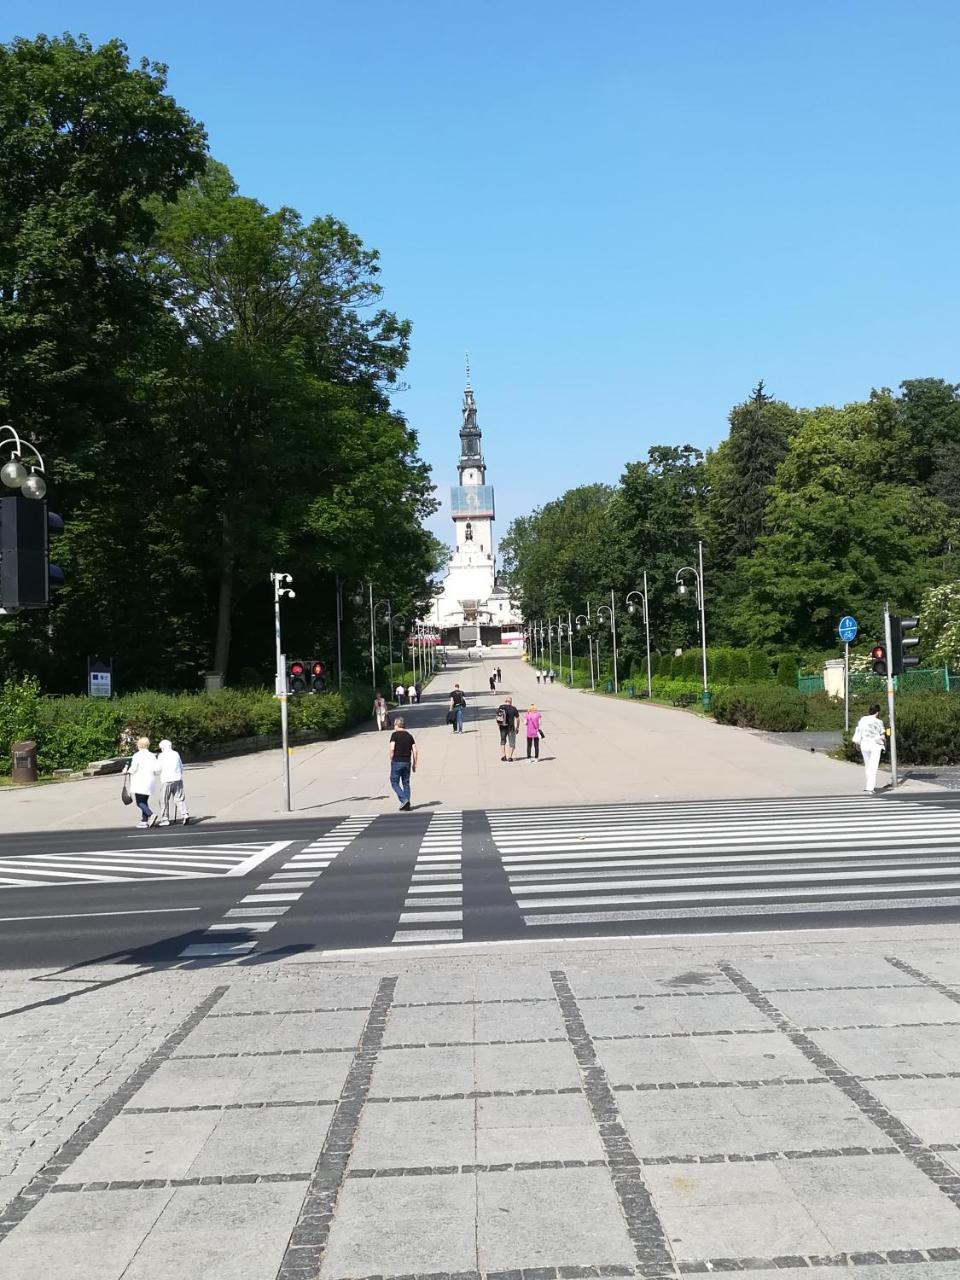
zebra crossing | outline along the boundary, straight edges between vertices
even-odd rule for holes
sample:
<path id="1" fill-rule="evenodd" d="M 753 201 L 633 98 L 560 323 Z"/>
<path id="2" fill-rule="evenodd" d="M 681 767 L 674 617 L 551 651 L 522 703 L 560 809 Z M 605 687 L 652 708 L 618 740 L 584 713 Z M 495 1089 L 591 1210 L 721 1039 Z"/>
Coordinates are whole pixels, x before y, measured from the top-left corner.
<path id="1" fill-rule="evenodd" d="M 535 929 L 592 928 L 606 924 L 621 932 L 624 925 L 711 918 L 886 910 L 933 906 L 960 907 L 960 822 L 954 810 L 908 801 L 891 802 L 865 796 L 774 800 L 631 805 L 491 811 L 486 816 L 514 898 L 526 925 Z"/>
<path id="2" fill-rule="evenodd" d="M 393 942 L 399 944 L 463 941 L 463 908 L 462 861 L 463 816 L 461 811 L 434 813 L 423 837 Z"/>
<path id="3" fill-rule="evenodd" d="M 197 843 L 194 838 L 189 844 L 145 844 L 138 841 L 123 848 L 65 853 L 45 853 L 0 857 L 0 889 L 55 887 L 163 880 L 190 880 L 214 877 L 240 877 L 250 874 L 258 866 L 289 845 L 290 840 L 216 843 Z"/>
<path id="4" fill-rule="evenodd" d="M 248 954 L 258 946 L 262 936 L 270 931 L 334 861 L 374 820 L 371 816 L 349 817 L 290 857 L 281 867 L 248 894 L 219 921 L 208 926 L 197 942 L 189 944 L 179 953 L 180 958 L 189 959 L 240 956 Z"/>

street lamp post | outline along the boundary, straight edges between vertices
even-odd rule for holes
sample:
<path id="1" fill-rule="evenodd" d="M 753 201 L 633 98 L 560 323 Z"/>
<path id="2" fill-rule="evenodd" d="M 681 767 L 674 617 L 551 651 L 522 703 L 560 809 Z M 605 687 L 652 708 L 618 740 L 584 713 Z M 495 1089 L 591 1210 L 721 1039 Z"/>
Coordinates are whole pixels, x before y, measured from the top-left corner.
<path id="1" fill-rule="evenodd" d="M 371 674 L 372 688 L 376 694 L 376 673 L 375 650 L 375 625 L 373 591 L 372 582 L 368 582 L 369 605 L 370 617 L 370 644 Z"/>
<path id="2" fill-rule="evenodd" d="M 617 642 L 616 629 L 616 620 L 615 597 L 612 589 L 610 590 L 610 606 L 602 605 L 597 607 L 597 617 L 607 614 L 612 636 L 612 652 L 614 687 L 615 694 L 619 692 Z"/>
<path id="3" fill-rule="evenodd" d="M 687 594 L 688 589 L 682 578 L 684 574 L 692 574 L 695 581 L 695 597 L 699 610 L 699 625 L 702 654 L 702 669 L 703 689 L 706 694 L 708 688 L 707 659 L 703 564 L 703 546 L 702 541 L 698 541 L 698 553 L 699 571 L 691 566 L 686 566 L 677 571 L 675 580 L 678 588 L 678 592 L 682 597 Z"/>
<path id="4" fill-rule="evenodd" d="M 0 497 L 4 490 L 19 491 L 23 498 L 40 501 L 46 496 L 47 488 L 45 476 L 45 466 L 42 456 L 33 444 L 19 435 L 11 424 L 0 425 L 0 462 L 6 452 L 7 460 L 0 465 Z M 11 600 L 9 608 L 5 608 L 0 597 L 0 616 L 12 616 L 20 612 L 21 605 Z M 24 462 L 24 451 L 28 453 L 28 462 Z"/>
<path id="5" fill-rule="evenodd" d="M 644 584 L 643 591 L 635 590 L 629 593 L 626 598 L 628 611 L 631 615 L 635 612 L 636 604 L 631 601 L 635 597 L 642 601 L 643 620 L 645 625 L 646 647 L 646 665 L 648 698 L 652 700 L 651 654 L 647 574 L 644 569 L 643 580 Z"/>
<path id="6" fill-rule="evenodd" d="M 276 650 L 276 695 L 281 703 L 282 779 L 284 807 L 287 812 L 291 812 L 291 796 L 289 750 L 288 695 L 285 660 L 282 650 L 280 618 L 280 601 L 283 596 L 290 599 L 295 598 L 295 592 L 288 586 L 293 580 L 290 574 L 279 572 L 271 572 L 270 577 L 274 590 L 275 636 Z"/>
<path id="7" fill-rule="evenodd" d="M 591 690 L 595 690 L 592 635 L 589 630 L 590 621 L 588 604 L 588 611 L 587 615 L 577 615 L 575 622 L 578 630 L 584 627 L 588 628 L 589 663 L 590 671 Z"/>
<path id="8" fill-rule="evenodd" d="M 569 668 L 569 682 L 572 689 L 574 686 L 574 674 L 572 645 L 573 623 L 571 613 L 568 609 L 567 627 Z"/>
<path id="9" fill-rule="evenodd" d="M 375 628 L 377 612 L 382 608 L 386 609 L 385 615 L 388 626 L 388 642 L 389 664 L 392 680 L 393 654 L 393 626 L 394 616 L 392 613 L 392 602 L 388 599 L 376 602 L 373 606 L 371 616 L 372 620 L 372 624 Z M 373 645 L 371 651 L 373 655 Z"/>
<path id="10" fill-rule="evenodd" d="M 337 675 L 338 689 L 342 689 L 342 651 L 341 630 L 343 615 L 342 584 L 338 574 L 336 580 L 336 630 L 337 652 Z"/>

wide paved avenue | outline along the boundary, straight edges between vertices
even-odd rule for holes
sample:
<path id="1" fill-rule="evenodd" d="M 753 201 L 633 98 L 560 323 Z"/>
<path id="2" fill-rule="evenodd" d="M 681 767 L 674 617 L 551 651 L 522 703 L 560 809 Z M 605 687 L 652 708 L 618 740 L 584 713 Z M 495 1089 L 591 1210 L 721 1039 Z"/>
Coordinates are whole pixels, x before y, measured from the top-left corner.
<path id="1" fill-rule="evenodd" d="M 960 797 L 929 794 L 921 798 L 837 797 L 425 812 L 263 824 L 230 840 L 227 828 L 197 828 L 104 842 L 103 834 L 9 837 L 0 875 L 0 966 L 9 967 L 111 960 L 149 964 L 273 959 L 303 951 L 338 952 L 358 949 L 522 940 L 750 930 L 764 925 L 789 927 L 957 918 L 960 913 Z"/>

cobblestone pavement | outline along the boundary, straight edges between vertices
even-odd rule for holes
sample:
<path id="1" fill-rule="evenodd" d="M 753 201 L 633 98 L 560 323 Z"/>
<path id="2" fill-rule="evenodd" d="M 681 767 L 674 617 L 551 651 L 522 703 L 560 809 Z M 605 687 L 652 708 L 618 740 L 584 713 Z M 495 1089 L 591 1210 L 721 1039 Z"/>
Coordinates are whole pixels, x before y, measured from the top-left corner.
<path id="1" fill-rule="evenodd" d="M 851 1267 L 859 1280 L 957 1280 L 960 1269 L 960 928 L 931 927 L 636 941 L 370 954 L 347 963 L 301 956 L 270 964 L 239 962 L 147 971 L 123 966 L 3 975 L 0 1275 L 9 1280 L 55 1275 L 60 1280 L 362 1280 L 412 1276 L 533 1280 L 680 1276 L 747 1270 L 764 1280 L 794 1271 L 823 1280 Z"/>

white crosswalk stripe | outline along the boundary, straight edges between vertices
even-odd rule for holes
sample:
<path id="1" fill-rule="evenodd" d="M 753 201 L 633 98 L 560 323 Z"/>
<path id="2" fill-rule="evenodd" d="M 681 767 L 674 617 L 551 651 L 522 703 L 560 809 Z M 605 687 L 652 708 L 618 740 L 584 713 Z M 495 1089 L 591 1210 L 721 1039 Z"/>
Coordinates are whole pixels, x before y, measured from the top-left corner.
<path id="1" fill-rule="evenodd" d="M 400 944 L 462 941 L 463 900 L 462 877 L 462 812 L 434 812 L 423 838 L 393 942 Z"/>
<path id="2" fill-rule="evenodd" d="M 242 957 L 255 950 L 260 940 L 258 935 L 267 933 L 314 882 L 373 820 L 371 816 L 349 817 L 290 857 L 279 870 L 258 885 L 224 916 L 224 922 L 211 924 L 197 942 L 189 944 L 178 954 L 185 959 Z M 285 847 L 293 842 L 287 840 L 278 847 Z"/>
<path id="3" fill-rule="evenodd" d="M 488 812 L 488 820 L 512 893 L 527 926 L 544 928 L 677 920 L 842 911 L 877 911 L 919 906 L 960 906 L 960 822 L 955 811 L 930 804 L 865 796 L 779 800 L 627 805 Z"/>
<path id="4" fill-rule="evenodd" d="M 123 848 L 70 853 L 36 854 L 0 858 L 0 889 L 128 882 L 245 876 L 268 859 L 288 846 L 292 841 L 201 844 L 195 842 L 180 844 L 169 843 L 169 836 L 164 844 L 142 843 L 138 840 Z"/>

